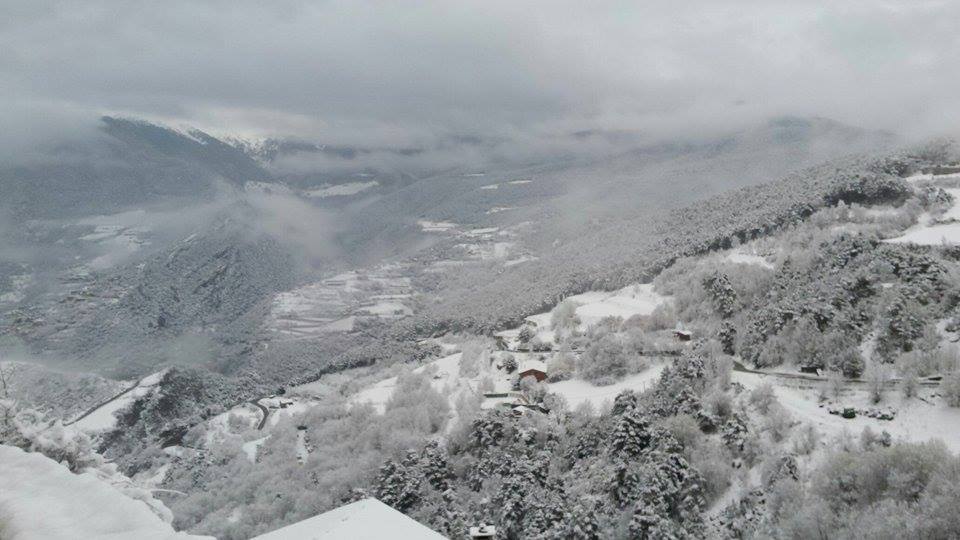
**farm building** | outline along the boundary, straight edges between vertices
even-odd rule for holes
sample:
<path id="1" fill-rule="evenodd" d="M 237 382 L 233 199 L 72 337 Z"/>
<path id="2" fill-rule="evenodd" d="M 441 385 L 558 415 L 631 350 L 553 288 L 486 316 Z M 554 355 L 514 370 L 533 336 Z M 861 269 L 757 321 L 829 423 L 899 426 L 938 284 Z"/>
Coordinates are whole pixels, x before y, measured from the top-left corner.
<path id="1" fill-rule="evenodd" d="M 521 380 L 527 377 L 534 377 L 539 383 L 545 380 L 547 376 L 547 369 L 546 365 L 543 361 L 535 360 L 527 361 L 522 363 L 519 370 L 519 377 Z"/>
<path id="2" fill-rule="evenodd" d="M 692 332 L 685 330 L 675 330 L 674 333 L 675 338 L 680 341 L 691 341 L 692 337 Z"/>
<path id="3" fill-rule="evenodd" d="M 470 527 L 469 532 L 470 539 L 481 540 L 488 540 L 496 538 L 496 527 L 495 527 L 481 523 L 478 527 Z"/>

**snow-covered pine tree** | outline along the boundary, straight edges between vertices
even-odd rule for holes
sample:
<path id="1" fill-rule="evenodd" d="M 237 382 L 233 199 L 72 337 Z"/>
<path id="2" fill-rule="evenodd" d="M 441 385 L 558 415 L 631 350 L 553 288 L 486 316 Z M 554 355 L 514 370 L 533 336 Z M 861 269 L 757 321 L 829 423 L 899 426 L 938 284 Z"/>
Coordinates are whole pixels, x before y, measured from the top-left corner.
<path id="1" fill-rule="evenodd" d="M 423 476 L 432 487 L 438 491 L 445 492 L 450 486 L 449 482 L 452 475 L 449 469 L 445 452 L 439 448 L 439 443 L 434 440 L 427 444 L 422 453 L 420 459 L 420 465 Z"/>
<path id="2" fill-rule="evenodd" d="M 377 478 L 375 492 L 378 499 L 384 503 L 402 512 L 409 510 L 420 500 L 421 477 L 404 463 L 404 462 L 398 463 L 388 459 L 381 467 Z"/>
<path id="3" fill-rule="evenodd" d="M 714 274 L 704 279 L 703 284 L 709 295 L 717 312 L 725 319 L 732 317 L 735 313 L 738 302 L 738 296 L 726 275 L 716 271 Z"/>
<path id="4" fill-rule="evenodd" d="M 612 454 L 634 458 L 644 453 L 651 444 L 651 434 L 649 420 L 639 410 L 634 408 L 627 411 L 618 418 L 610 439 L 610 450 Z"/>

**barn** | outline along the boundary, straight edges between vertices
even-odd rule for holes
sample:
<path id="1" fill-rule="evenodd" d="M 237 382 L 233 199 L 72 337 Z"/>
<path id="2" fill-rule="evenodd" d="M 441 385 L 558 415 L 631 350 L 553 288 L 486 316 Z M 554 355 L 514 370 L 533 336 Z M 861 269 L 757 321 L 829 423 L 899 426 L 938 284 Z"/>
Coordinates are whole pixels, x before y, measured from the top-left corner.
<path id="1" fill-rule="evenodd" d="M 543 361 L 535 360 L 527 361 L 522 363 L 519 370 L 519 375 L 520 381 L 526 377 L 534 377 L 539 383 L 545 380 L 547 376 L 547 369 L 546 365 Z"/>

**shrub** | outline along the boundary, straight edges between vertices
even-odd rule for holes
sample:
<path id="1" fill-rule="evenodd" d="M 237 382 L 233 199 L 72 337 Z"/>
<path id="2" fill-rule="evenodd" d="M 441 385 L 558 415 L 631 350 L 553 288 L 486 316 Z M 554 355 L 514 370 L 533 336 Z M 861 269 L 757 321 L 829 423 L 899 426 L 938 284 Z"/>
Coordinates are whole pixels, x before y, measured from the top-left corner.
<path id="1" fill-rule="evenodd" d="M 459 374 L 464 377 L 473 377 L 477 376 L 488 360 L 489 353 L 485 346 L 484 342 L 480 340 L 471 340 L 463 345 L 459 369 Z"/>
<path id="2" fill-rule="evenodd" d="M 858 454 L 841 452 L 833 453 L 815 473 L 813 479 L 813 494 L 837 507 L 849 505 L 860 507 L 876 503 L 885 498 L 907 502 L 917 500 L 926 486 L 944 464 L 955 462 L 957 458 L 940 442 L 916 444 L 897 443 L 889 447 L 873 445 L 870 450 Z"/>
<path id="3" fill-rule="evenodd" d="M 709 440 L 687 452 L 690 462 L 700 473 L 704 481 L 704 495 L 709 503 L 725 492 L 730 485 L 733 471 L 731 464 L 731 458 L 727 450 L 722 446 L 713 441 Z"/>
<path id="4" fill-rule="evenodd" d="M 518 339 L 521 344 L 528 344 L 533 340 L 536 335 L 536 333 L 532 327 L 528 324 L 525 324 L 520 330 L 518 334 Z"/>
<path id="5" fill-rule="evenodd" d="M 868 368 L 865 375 L 867 382 L 867 389 L 870 399 L 874 403 L 878 403 L 883 400 L 886 390 L 886 385 L 889 380 L 889 368 L 885 365 L 874 362 Z"/>
<path id="6" fill-rule="evenodd" d="M 842 394 L 845 387 L 843 379 L 839 373 L 831 373 L 826 380 L 820 386 L 820 396 L 821 401 L 831 398 L 839 398 Z"/>
<path id="7" fill-rule="evenodd" d="M 819 443 L 821 437 L 819 432 L 813 424 L 804 424 L 795 434 L 793 442 L 793 451 L 800 455 L 808 455 L 814 451 Z"/>
<path id="8" fill-rule="evenodd" d="M 839 368 L 845 378 L 859 378 L 863 373 L 865 364 L 862 356 L 858 349 L 847 349 L 840 359 L 839 364 Z"/>
<path id="9" fill-rule="evenodd" d="M 548 352 L 552 350 L 552 346 L 550 342 L 543 341 L 538 337 L 534 337 L 530 342 L 530 350 L 534 352 Z"/>
<path id="10" fill-rule="evenodd" d="M 575 365 L 574 358 L 568 345 L 565 343 L 561 345 L 560 350 L 549 359 L 547 363 L 547 377 L 550 382 L 558 382 L 571 378 L 575 369 Z"/>
<path id="11" fill-rule="evenodd" d="M 616 336 L 608 334 L 597 340 L 587 348 L 581 356 L 578 369 L 579 373 L 582 378 L 595 384 L 602 385 L 611 384 L 624 377 L 629 372 L 629 362 L 622 345 Z"/>
<path id="12" fill-rule="evenodd" d="M 911 369 L 902 374 L 902 378 L 900 384 L 900 388 L 903 395 L 907 399 L 915 397 L 919 389 L 919 379 L 915 370 Z"/>
<path id="13" fill-rule="evenodd" d="M 877 447 L 889 447 L 892 442 L 892 438 L 888 432 L 883 431 L 879 434 L 875 433 L 869 426 L 866 426 L 861 433 L 860 438 L 860 446 L 863 451 L 869 451 Z"/>
<path id="14" fill-rule="evenodd" d="M 644 321 L 644 329 L 648 331 L 657 331 L 671 329 L 676 327 L 678 320 L 675 306 L 670 302 L 666 302 L 657 306 L 651 314 Z"/>
<path id="15" fill-rule="evenodd" d="M 708 357 L 703 361 L 704 374 L 713 386 L 720 389 L 725 388 L 730 385 L 730 374 L 733 373 L 733 358 L 724 354 L 720 350 L 720 343 L 716 341 L 709 341 L 706 346 Z M 717 349 L 711 352 L 710 349 Z"/>
<path id="16" fill-rule="evenodd" d="M 664 418 L 659 425 L 673 436 L 685 449 L 694 447 L 704 437 L 696 420 L 689 415 L 681 414 Z"/>
<path id="17" fill-rule="evenodd" d="M 551 314 L 551 325 L 554 330 L 561 333 L 574 331 L 580 325 L 580 320 L 576 313 L 578 304 L 570 300 L 564 300 L 554 308 Z"/>
<path id="18" fill-rule="evenodd" d="M 763 414 L 767 414 L 771 407 L 778 402 L 772 382 L 764 381 L 751 391 L 749 399 L 752 404 L 756 406 L 759 411 Z"/>
<path id="19" fill-rule="evenodd" d="M 943 398 L 950 407 L 960 407 L 960 371 L 955 371 L 944 376 L 940 388 Z"/>
<path id="20" fill-rule="evenodd" d="M 769 413 L 764 420 L 764 428 L 770 435 L 772 440 L 778 443 L 783 441 L 786 437 L 792 425 L 792 419 L 788 411 L 778 404 L 776 404 L 769 409 Z"/>
<path id="21" fill-rule="evenodd" d="M 710 413 L 718 417 L 723 420 L 729 417 L 732 412 L 733 406 L 731 397 L 723 391 L 716 390 L 708 394 L 704 399 L 704 404 Z"/>

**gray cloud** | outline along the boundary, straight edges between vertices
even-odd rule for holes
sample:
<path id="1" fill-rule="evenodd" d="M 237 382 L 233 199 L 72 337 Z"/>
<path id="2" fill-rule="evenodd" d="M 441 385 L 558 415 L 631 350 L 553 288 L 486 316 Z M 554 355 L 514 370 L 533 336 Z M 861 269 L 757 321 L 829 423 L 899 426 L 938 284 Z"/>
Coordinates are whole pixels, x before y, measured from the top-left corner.
<path id="1" fill-rule="evenodd" d="M 6 1 L 0 28 L 0 115 L 76 117 L 85 113 L 121 113 L 194 124 L 206 129 L 264 135 L 292 135 L 369 147 L 433 145 L 451 135 L 474 135 L 528 143 L 587 129 L 635 132 L 655 137 L 724 131 L 777 114 L 821 115 L 864 127 L 895 130 L 910 137 L 950 132 L 960 117 L 959 84 L 960 37 L 954 23 L 960 19 L 960 4 L 948 1 L 761 2 L 757 1 L 659 3 L 486 0 L 482 2 L 280 1 L 229 1 L 144 3 L 98 0 L 83 2 Z M 7 124 L 28 130 L 28 123 Z"/>

